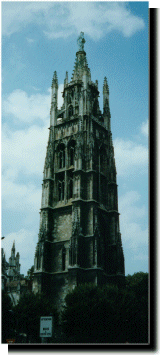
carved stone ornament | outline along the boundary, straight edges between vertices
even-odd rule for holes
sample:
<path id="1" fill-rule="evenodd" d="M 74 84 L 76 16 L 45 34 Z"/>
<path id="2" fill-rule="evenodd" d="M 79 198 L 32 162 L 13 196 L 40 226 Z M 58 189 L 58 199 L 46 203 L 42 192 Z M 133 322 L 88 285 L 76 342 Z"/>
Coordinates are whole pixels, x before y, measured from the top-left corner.
<path id="1" fill-rule="evenodd" d="M 76 181 L 80 180 L 80 176 L 79 175 L 75 175 L 74 177 L 75 181 Z"/>
<path id="2" fill-rule="evenodd" d="M 79 51 L 83 51 L 84 49 L 84 45 L 85 41 L 84 36 L 84 32 L 80 32 L 80 36 L 78 37 L 77 42 L 79 49 Z"/>
<path id="3" fill-rule="evenodd" d="M 82 133 L 78 133 L 77 136 L 77 146 L 78 148 L 82 147 L 83 143 L 83 134 Z"/>
<path id="4" fill-rule="evenodd" d="M 42 241 L 46 239 L 47 234 L 46 225 L 46 221 L 47 215 L 44 211 L 43 217 L 43 221 L 39 231 L 39 240 Z"/>
<path id="5" fill-rule="evenodd" d="M 89 139 L 89 143 L 90 147 L 94 148 L 92 147 L 94 147 L 94 142 L 95 144 L 94 140 L 94 136 L 93 133 L 91 133 Z"/>
<path id="6" fill-rule="evenodd" d="M 52 160 L 52 145 L 50 142 L 48 149 L 48 160 L 50 164 Z"/>
<path id="7" fill-rule="evenodd" d="M 42 257 L 43 253 L 44 245 L 42 242 L 38 242 L 36 248 L 35 257 L 39 258 Z M 40 264 L 38 267 L 39 269 Z"/>
<path id="8" fill-rule="evenodd" d="M 45 169 L 49 168 L 49 164 L 48 159 L 46 156 L 45 163 L 44 169 L 45 167 Z"/>
<path id="9" fill-rule="evenodd" d="M 47 189 L 48 189 L 49 185 L 49 182 L 47 180 L 44 184 L 44 188 Z"/>

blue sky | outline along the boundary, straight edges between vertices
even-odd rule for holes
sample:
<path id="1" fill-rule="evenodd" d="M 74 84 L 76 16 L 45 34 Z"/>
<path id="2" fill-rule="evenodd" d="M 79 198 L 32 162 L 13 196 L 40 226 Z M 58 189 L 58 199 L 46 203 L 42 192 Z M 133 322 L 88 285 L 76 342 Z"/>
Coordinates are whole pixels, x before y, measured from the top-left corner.
<path id="1" fill-rule="evenodd" d="M 13 242 L 15 239 L 16 252 L 20 252 L 21 273 L 26 274 L 28 269 L 33 265 L 36 244 L 38 240 L 39 224 L 39 212 L 41 204 L 41 187 L 48 134 L 50 105 L 50 88 L 54 71 L 57 70 L 59 87 L 59 107 L 62 103 L 61 95 L 66 69 L 71 80 L 77 48 L 77 38 L 82 30 L 86 39 L 85 47 L 88 63 L 91 73 L 92 81 L 99 80 L 100 102 L 101 110 L 103 99 L 102 95 L 103 81 L 107 76 L 110 92 L 111 126 L 115 152 L 119 201 L 120 223 L 125 260 L 126 275 L 139 271 L 148 272 L 148 266 L 148 6 L 148 2 L 106 2 L 96 1 L 54 2 L 44 1 L 32 2 L 28 1 L 12 2 L 3 1 L 2 6 L 2 154 L 2 234 L 6 237 L 2 242 L 8 260 Z"/>

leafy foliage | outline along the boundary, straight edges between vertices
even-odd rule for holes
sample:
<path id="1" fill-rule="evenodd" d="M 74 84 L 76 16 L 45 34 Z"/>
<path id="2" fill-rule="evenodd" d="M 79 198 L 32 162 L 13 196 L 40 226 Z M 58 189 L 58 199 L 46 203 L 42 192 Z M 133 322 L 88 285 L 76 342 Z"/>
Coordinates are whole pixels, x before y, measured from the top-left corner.
<path id="1" fill-rule="evenodd" d="M 27 276 L 25 277 L 27 281 L 28 284 L 28 288 L 29 292 L 32 292 L 32 286 L 33 278 L 34 268 L 34 264 L 27 272 Z"/>
<path id="2" fill-rule="evenodd" d="M 126 287 L 120 289 L 116 286 L 110 285 L 103 287 L 95 286 L 91 284 L 86 284 L 78 286 L 66 296 L 66 305 L 61 315 L 62 328 L 58 323 L 58 313 L 54 306 L 54 301 L 51 294 L 50 299 L 38 294 L 29 293 L 22 296 L 17 306 L 13 307 L 10 298 L 2 292 L 2 341 L 5 342 L 7 338 L 15 337 L 15 334 L 26 333 L 26 342 L 37 343 L 42 342 L 39 336 L 40 324 L 40 316 L 46 316 L 53 315 L 54 319 L 54 335 L 50 342 L 65 343 L 126 343 L 148 343 L 148 274 L 140 272 L 133 275 L 126 276 Z M 32 269 L 29 276 L 32 278 Z"/>
<path id="3" fill-rule="evenodd" d="M 89 285 L 82 285 L 76 288 L 66 296 L 66 306 L 62 314 L 63 328 L 67 342 L 94 343 L 123 343 L 127 342 L 134 343 L 148 343 L 148 274 L 138 273 L 132 276 L 128 275 L 126 279 L 126 286 L 124 289 L 109 285 L 101 288 L 97 286 Z"/>
<path id="4" fill-rule="evenodd" d="M 6 343 L 6 339 L 12 338 L 14 333 L 13 330 L 13 309 L 11 300 L 9 296 L 7 295 L 2 291 L 2 343 Z"/>
<path id="5" fill-rule="evenodd" d="M 53 301 L 52 302 L 47 298 L 43 295 L 38 295 L 40 294 L 35 295 L 32 293 L 27 293 L 29 294 L 25 294 L 21 297 L 19 302 L 17 306 L 15 306 L 14 310 L 16 317 L 17 321 L 17 325 L 16 327 L 18 332 L 21 333 L 26 333 L 28 338 L 27 341 L 28 342 L 34 343 L 41 342 L 41 340 L 39 336 L 40 326 L 40 317 L 43 316 L 48 316 L 52 314 L 54 318 L 54 320 L 55 324 L 58 320 L 58 314 L 54 306 Z"/>

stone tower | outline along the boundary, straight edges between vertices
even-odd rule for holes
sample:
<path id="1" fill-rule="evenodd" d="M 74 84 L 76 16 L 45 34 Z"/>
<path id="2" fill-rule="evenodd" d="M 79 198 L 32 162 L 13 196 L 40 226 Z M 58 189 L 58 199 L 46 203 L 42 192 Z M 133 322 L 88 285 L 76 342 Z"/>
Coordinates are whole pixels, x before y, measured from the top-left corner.
<path id="1" fill-rule="evenodd" d="M 17 277 L 20 277 L 20 266 L 21 266 L 19 262 L 20 258 L 19 251 L 15 256 L 15 242 L 14 240 L 13 245 L 11 251 L 11 255 L 9 259 L 8 270 L 8 276 L 9 278 L 15 280 L 13 279 L 17 279 Z"/>
<path id="2" fill-rule="evenodd" d="M 68 81 L 68 71 L 64 80 L 63 105 L 59 111 L 57 107 L 58 85 L 57 73 L 54 72 L 52 84 L 49 137 L 44 167 L 42 190 L 42 198 L 40 214 L 40 227 L 34 262 L 34 271 L 33 292 L 45 292 L 53 296 L 58 306 L 62 304 L 67 292 L 82 283 L 106 284 L 108 282 L 124 282 L 124 259 L 119 226 L 118 199 L 117 194 L 116 171 L 112 138 L 110 126 L 109 89 L 106 77 L 104 78 L 103 91 L 103 113 L 101 112 L 98 99 L 99 95 L 98 86 L 98 80 L 94 84 L 91 80 L 91 75 L 84 49 L 84 35 L 82 31 L 78 40 L 79 49 L 77 53 L 71 81 Z"/>

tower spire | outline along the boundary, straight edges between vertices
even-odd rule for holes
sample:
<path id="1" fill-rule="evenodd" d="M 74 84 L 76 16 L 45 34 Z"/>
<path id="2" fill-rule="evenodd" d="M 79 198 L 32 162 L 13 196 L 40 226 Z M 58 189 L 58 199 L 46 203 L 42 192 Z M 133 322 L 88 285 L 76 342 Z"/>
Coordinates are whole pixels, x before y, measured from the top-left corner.
<path id="1" fill-rule="evenodd" d="M 80 35 L 77 40 L 78 45 L 78 49 L 79 49 L 76 53 L 76 58 L 73 72 L 72 77 L 72 81 L 79 80 L 83 80 L 83 78 L 84 72 L 88 77 L 90 80 L 90 70 L 89 70 L 86 56 L 86 52 L 84 50 L 84 45 L 85 41 L 84 36 L 84 32 L 81 32 Z"/>

